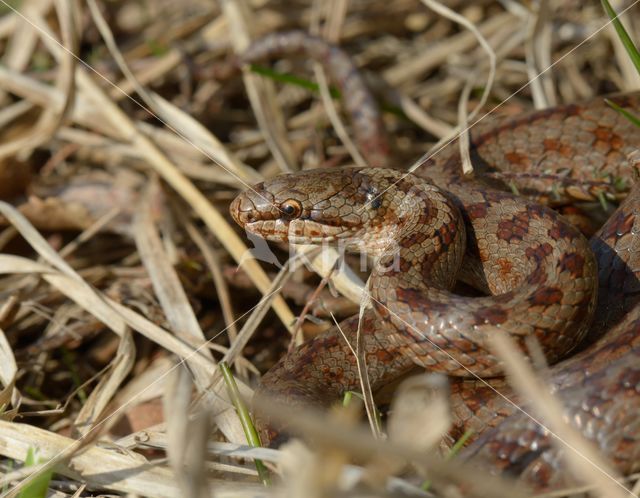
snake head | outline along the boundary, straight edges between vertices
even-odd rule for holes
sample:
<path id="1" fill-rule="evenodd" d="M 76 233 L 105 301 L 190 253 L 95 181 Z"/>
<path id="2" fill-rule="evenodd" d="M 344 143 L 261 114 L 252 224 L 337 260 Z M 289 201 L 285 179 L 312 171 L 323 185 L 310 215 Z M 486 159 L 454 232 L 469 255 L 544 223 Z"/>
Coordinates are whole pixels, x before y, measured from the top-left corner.
<path id="1" fill-rule="evenodd" d="M 247 231 L 267 240 L 297 244 L 317 244 L 344 241 L 348 247 L 350 240 L 359 239 L 363 232 L 371 229 L 371 220 L 385 209 L 384 190 L 378 179 L 374 182 L 371 173 L 359 168 L 308 170 L 298 174 L 286 174 L 258 184 L 238 196 L 230 205 L 230 212 L 235 221 Z"/>

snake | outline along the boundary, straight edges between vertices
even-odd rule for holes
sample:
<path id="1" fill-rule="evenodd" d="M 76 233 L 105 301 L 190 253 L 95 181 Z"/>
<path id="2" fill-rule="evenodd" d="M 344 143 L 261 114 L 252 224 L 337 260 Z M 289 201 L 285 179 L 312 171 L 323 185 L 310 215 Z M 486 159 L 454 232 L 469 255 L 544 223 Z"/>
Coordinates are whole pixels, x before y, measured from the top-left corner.
<path id="1" fill-rule="evenodd" d="M 240 193 L 229 206 L 232 217 L 244 230 L 270 241 L 292 244 L 330 244 L 369 255 L 373 264 L 366 288 L 372 306 L 361 316 L 352 316 L 293 350 L 262 376 L 255 396 L 285 401 L 289 405 L 327 407 L 347 391 L 360 389 L 357 363 L 348 343 L 355 343 L 358 332 L 371 388 L 375 391 L 417 367 L 445 374 L 451 378 L 452 434 L 472 428 L 478 436 L 461 455 L 497 475 L 510 475 L 538 492 L 576 484 L 566 467 L 563 446 L 555 445 L 550 432 L 494 392 L 507 388 L 500 361 L 490 347 L 490 337 L 507 333 L 525 354 L 530 336 L 537 340 L 549 365 L 548 385 L 563 405 L 565 418 L 623 474 L 640 471 L 640 187 L 633 186 L 635 166 L 632 153 L 640 144 L 640 130 L 601 97 L 526 113 L 471 128 L 469 149 L 474 174 L 463 174 L 459 144 L 450 143 L 411 172 L 394 166 L 376 104 L 348 56 L 341 49 L 302 32 L 274 33 L 251 46 L 243 57 L 246 62 L 283 55 L 306 54 L 323 63 L 344 97 L 358 146 L 370 166 L 318 169 L 277 176 Z M 569 204 L 580 205 L 627 196 L 589 240 L 556 209 Z M 282 430 L 256 413 L 262 436 L 276 445 L 282 439 Z M 609 96 L 614 105 L 629 110 L 638 109 L 640 92 Z M 476 290 L 461 289 L 460 281 Z M 479 378 L 493 379 L 489 386 Z"/>

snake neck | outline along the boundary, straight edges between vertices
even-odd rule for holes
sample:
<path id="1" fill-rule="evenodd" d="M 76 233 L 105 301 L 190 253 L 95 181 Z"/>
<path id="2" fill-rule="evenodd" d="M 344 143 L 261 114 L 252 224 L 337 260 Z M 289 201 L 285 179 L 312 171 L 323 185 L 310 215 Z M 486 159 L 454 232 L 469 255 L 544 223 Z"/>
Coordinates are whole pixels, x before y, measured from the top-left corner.
<path id="1" fill-rule="evenodd" d="M 377 256 L 370 283 L 392 279 L 403 287 L 419 290 L 436 289 L 447 290 L 452 288 L 463 259 L 466 239 L 464 220 L 454 201 L 450 195 L 426 180 L 420 180 L 405 189 L 401 181 L 395 186 L 400 192 L 396 213 L 398 223 L 388 231 L 393 234 Z M 371 290 L 375 299 L 377 290 L 384 286 L 374 284 Z"/>

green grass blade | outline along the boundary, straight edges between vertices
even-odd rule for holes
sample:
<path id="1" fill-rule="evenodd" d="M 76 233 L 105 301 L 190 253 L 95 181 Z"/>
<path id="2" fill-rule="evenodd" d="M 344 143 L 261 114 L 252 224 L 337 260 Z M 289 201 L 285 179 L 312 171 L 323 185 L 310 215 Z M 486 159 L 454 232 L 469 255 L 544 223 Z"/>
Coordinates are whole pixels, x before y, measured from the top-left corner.
<path id="1" fill-rule="evenodd" d="M 343 399 L 342 406 L 345 407 L 349 406 L 352 400 L 354 393 L 351 391 L 346 391 L 344 394 Z"/>
<path id="2" fill-rule="evenodd" d="M 455 443 L 444 458 L 444 461 L 449 461 L 456 456 L 463 447 L 468 440 L 474 433 L 473 429 L 468 429 Z M 431 480 L 426 480 L 422 484 L 420 488 L 427 492 L 431 485 Z"/>
<path id="3" fill-rule="evenodd" d="M 445 457 L 445 461 L 449 461 L 457 455 L 469 439 L 474 433 L 473 429 L 468 429 L 456 442 L 452 447 Z"/>
<path id="4" fill-rule="evenodd" d="M 640 118 L 635 115 L 626 109 L 620 106 L 611 100 L 609 99 L 605 99 L 605 103 L 623 115 L 632 123 L 636 126 L 640 128 Z"/>
<path id="5" fill-rule="evenodd" d="M 238 415 L 244 432 L 249 445 L 255 447 L 262 447 L 261 442 L 257 431 L 252 421 L 248 410 L 240 395 L 235 379 L 227 363 L 222 361 L 219 365 L 232 403 Z M 270 486 L 270 479 L 268 470 L 262 460 L 256 459 L 254 461 L 258 475 L 262 483 L 266 486 Z"/>
<path id="6" fill-rule="evenodd" d="M 53 471 L 45 471 L 31 478 L 31 482 L 27 486 L 23 488 L 19 495 L 19 498 L 44 498 L 46 497 L 49 484 L 53 475 Z M 42 463 L 39 458 L 36 457 L 36 452 L 31 446 L 28 450 L 25 462 L 25 466 L 33 466 Z"/>
<path id="7" fill-rule="evenodd" d="M 601 2 L 605 11 L 612 21 L 619 38 L 627 51 L 639 74 L 640 74 L 640 53 L 627 32 L 619 18 L 616 12 L 612 7 L 608 0 L 601 0 Z"/>
<path id="8" fill-rule="evenodd" d="M 319 93 L 319 86 L 315 83 L 306 79 L 291 74 L 278 72 L 266 67 L 254 64 L 249 65 L 251 72 L 270 78 L 275 81 L 300 87 L 306 89 L 315 93 Z M 341 96 L 340 91 L 333 87 L 330 87 L 330 95 L 335 99 L 339 99 Z"/>
<path id="9" fill-rule="evenodd" d="M 252 64 L 248 66 L 253 73 L 263 76 L 280 83 L 289 84 L 303 88 L 317 94 L 320 94 L 319 86 L 314 82 L 307 79 L 296 76 L 289 73 L 284 73 L 276 71 L 267 67 L 255 64 Z M 409 121 L 401 108 L 391 104 L 383 102 L 379 107 L 384 111 L 393 114 L 405 120 Z M 332 86 L 329 89 L 331 97 L 335 99 L 341 99 L 341 92 L 336 88 Z"/>
<path id="10" fill-rule="evenodd" d="M 354 396 L 360 400 L 364 403 L 364 397 L 361 393 L 354 391 L 345 391 L 343 398 L 342 404 L 343 408 L 349 406 Z M 374 406 L 375 410 L 374 411 L 375 418 L 378 428 L 382 428 L 382 415 L 378 408 Z"/>

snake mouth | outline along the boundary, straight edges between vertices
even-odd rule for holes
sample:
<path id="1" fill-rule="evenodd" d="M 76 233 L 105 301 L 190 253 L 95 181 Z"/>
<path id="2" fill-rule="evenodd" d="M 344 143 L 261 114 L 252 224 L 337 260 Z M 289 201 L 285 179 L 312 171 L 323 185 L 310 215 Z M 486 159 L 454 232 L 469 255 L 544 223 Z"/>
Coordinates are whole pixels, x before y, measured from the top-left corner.
<path id="1" fill-rule="evenodd" d="M 266 240 L 274 242 L 291 242 L 289 236 L 289 230 L 285 223 L 278 219 L 259 219 L 259 220 L 247 222 L 241 225 L 248 233 L 258 236 Z"/>
<path id="2" fill-rule="evenodd" d="M 311 244 L 314 245 L 333 245 L 341 239 L 347 237 L 350 232 L 337 227 L 323 226 L 303 219 L 289 220 L 278 219 L 262 219 L 250 222 L 247 222 L 242 225 L 246 232 L 256 235 L 266 240 L 273 242 L 285 242 L 290 244 L 299 245 Z"/>

